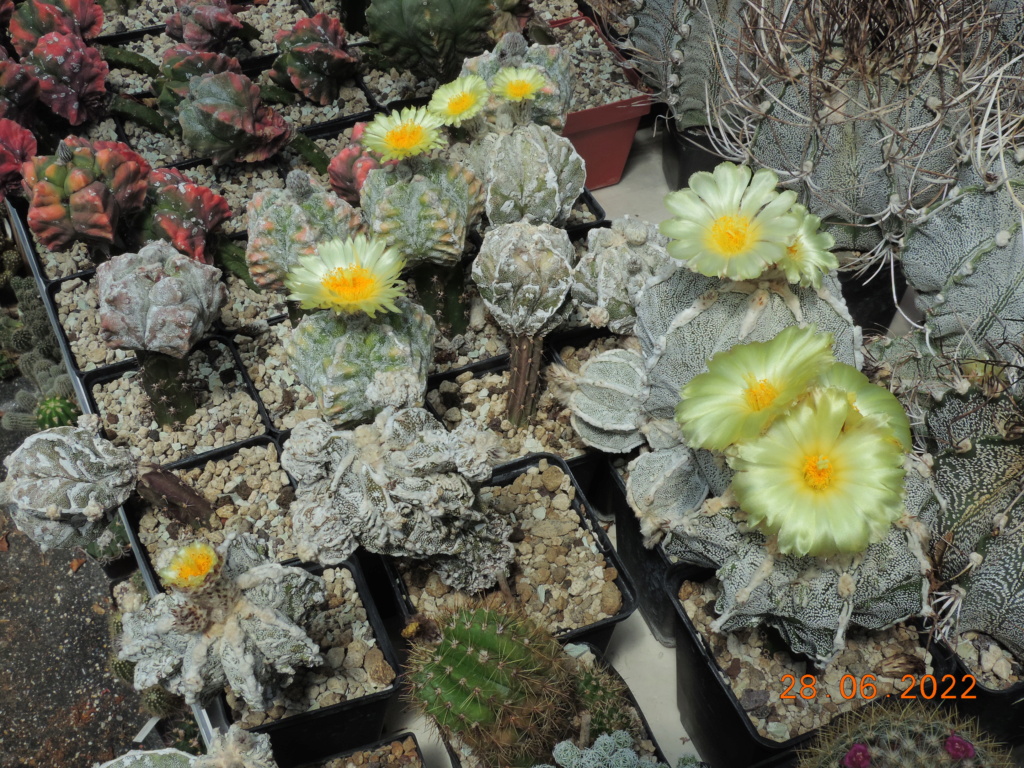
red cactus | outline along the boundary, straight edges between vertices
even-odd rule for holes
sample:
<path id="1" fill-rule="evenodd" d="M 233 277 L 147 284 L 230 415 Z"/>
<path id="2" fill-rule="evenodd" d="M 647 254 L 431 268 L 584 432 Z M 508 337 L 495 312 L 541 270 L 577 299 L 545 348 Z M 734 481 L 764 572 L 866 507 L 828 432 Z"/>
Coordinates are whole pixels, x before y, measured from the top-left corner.
<path id="1" fill-rule="evenodd" d="M 183 43 L 166 50 L 160 69 L 162 77 L 154 80 L 154 88 L 157 94 L 159 108 L 169 119 L 176 120 L 176 105 L 188 96 L 189 89 L 189 79 L 207 74 L 215 74 L 227 71 L 241 74 L 241 67 L 237 59 L 216 52 L 198 52 Z"/>
<path id="2" fill-rule="evenodd" d="M 56 155 L 34 157 L 22 166 L 24 192 L 29 200 L 28 221 L 30 228 L 44 246 L 55 251 L 66 250 L 77 240 L 102 244 L 112 244 L 120 217 L 142 210 L 147 187 L 146 178 L 150 171 L 148 163 L 121 142 L 93 141 L 70 135 L 60 145 Z"/>
<path id="3" fill-rule="evenodd" d="M 166 24 L 166 34 L 173 39 L 182 41 L 197 51 L 215 51 L 240 32 L 244 26 L 241 20 L 236 17 L 228 0 L 178 0 L 178 12 L 168 17 Z"/>
<path id="4" fill-rule="evenodd" d="M 7 119 L 0 119 L 0 201 L 8 192 L 12 192 L 20 187 L 22 168 L 23 164 L 36 154 L 37 146 L 35 138 L 31 131 L 23 127 L 14 121 Z"/>
<path id="5" fill-rule="evenodd" d="M 69 35 L 76 35 L 84 39 L 91 39 L 99 35 L 102 29 L 103 17 L 102 8 L 93 0 L 55 0 L 51 3 L 40 0 L 27 0 L 16 7 L 10 22 L 10 32 L 11 42 L 20 56 L 25 57 L 35 48 L 41 38 L 52 32 Z"/>
<path id="6" fill-rule="evenodd" d="M 28 110 L 38 101 L 40 93 L 40 84 L 32 68 L 27 67 L 8 57 L 7 53 L 0 46 L 0 117 L 21 121 L 25 121 Z"/>
<path id="7" fill-rule="evenodd" d="M 232 215 L 226 199 L 207 188 L 192 182 L 175 169 L 158 169 L 150 172 L 148 180 L 147 209 L 142 217 L 141 232 L 144 240 L 165 240 L 171 243 L 177 250 L 202 263 L 210 263 L 205 251 L 207 236 Z"/>
<path id="8" fill-rule="evenodd" d="M 313 17 L 299 20 L 292 30 L 280 30 L 275 38 L 280 54 L 268 74 L 278 85 L 295 88 L 310 100 L 324 106 L 338 99 L 342 83 L 352 76 L 358 64 L 358 58 L 347 50 L 346 33 L 339 20 L 320 13 Z"/>
<path id="9" fill-rule="evenodd" d="M 9 25 L 11 19 L 15 8 L 13 0 L 0 0 L 0 26 L 5 26 Z"/>
<path id="10" fill-rule="evenodd" d="M 360 140 L 367 123 L 359 122 L 353 126 L 350 143 L 333 158 L 328 167 L 329 183 L 336 194 L 354 206 L 360 205 L 360 191 L 370 170 L 382 167 L 380 156 L 362 146 Z M 390 161 L 382 165 L 393 165 L 398 161 Z"/>
<path id="11" fill-rule="evenodd" d="M 67 35 L 53 32 L 43 36 L 24 62 L 28 66 L 32 67 L 40 83 L 40 99 L 56 114 L 67 119 L 74 127 L 102 114 L 106 94 L 105 81 L 109 71 L 109 67 L 97 49 L 89 47 L 76 35 Z"/>

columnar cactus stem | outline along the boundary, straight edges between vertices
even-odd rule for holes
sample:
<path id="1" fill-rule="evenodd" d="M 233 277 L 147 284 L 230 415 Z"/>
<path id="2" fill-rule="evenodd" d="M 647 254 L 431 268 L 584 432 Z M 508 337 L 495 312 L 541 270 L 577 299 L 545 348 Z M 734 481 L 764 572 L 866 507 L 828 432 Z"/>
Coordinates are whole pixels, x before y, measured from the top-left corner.
<path id="1" fill-rule="evenodd" d="M 542 362 L 543 336 L 532 337 L 524 335 L 517 335 L 510 338 L 510 360 L 511 364 L 509 390 L 509 399 L 507 407 L 508 418 L 517 427 L 521 427 L 535 411 L 539 390 L 538 386 Z"/>

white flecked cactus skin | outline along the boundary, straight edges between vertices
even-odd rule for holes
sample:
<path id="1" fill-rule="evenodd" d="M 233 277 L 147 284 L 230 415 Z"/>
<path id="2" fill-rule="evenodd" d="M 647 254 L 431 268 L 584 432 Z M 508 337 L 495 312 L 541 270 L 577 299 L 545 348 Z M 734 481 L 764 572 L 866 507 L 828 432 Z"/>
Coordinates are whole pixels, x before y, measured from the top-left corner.
<path id="1" fill-rule="evenodd" d="M 158 241 L 142 247 L 138 253 L 119 254 L 96 268 L 98 287 L 101 336 L 110 347 L 149 351 L 183 359 L 209 328 L 226 300 L 227 290 L 218 268 L 204 264 L 181 254 L 166 242 Z"/>
<path id="2" fill-rule="evenodd" d="M 585 163 L 569 140 L 558 135 L 548 126 L 529 124 L 512 128 L 510 132 L 491 132 L 475 142 L 471 151 L 470 166 L 483 183 L 486 196 L 485 212 L 490 223 L 495 226 L 525 220 L 535 223 L 545 223 L 559 226 L 565 223 L 577 198 L 582 194 L 586 177 Z"/>
<path id="3" fill-rule="evenodd" d="M 216 734 L 207 755 L 196 756 L 174 749 L 143 751 L 134 750 L 101 765 L 96 768 L 277 768 L 277 764 L 273 757 L 269 735 L 249 732 L 237 725 L 232 725 L 226 734 Z"/>
<path id="4" fill-rule="evenodd" d="M 134 489 L 137 475 L 136 462 L 128 449 L 118 448 L 91 429 L 70 426 L 50 429 L 30 436 L 3 461 L 8 471 L 6 480 L 0 486 L 0 496 L 18 527 L 38 544 L 43 551 L 82 545 L 103 535 L 110 518 L 109 513 L 127 499 Z"/>
<path id="5" fill-rule="evenodd" d="M 445 582 L 455 588 L 477 591 L 493 586 L 498 576 L 506 574 L 513 554 L 510 520 L 480 510 L 470 481 L 481 482 L 490 476 L 493 453 L 483 435 L 468 427 L 450 432 L 423 408 L 387 408 L 372 423 L 347 431 L 336 431 L 324 421 L 305 421 L 295 427 L 282 455 L 282 465 L 299 483 L 290 511 L 300 558 L 334 565 L 352 554 L 361 545 L 370 551 L 393 556 L 427 560 Z"/>
<path id="6" fill-rule="evenodd" d="M 394 302 L 400 311 L 370 318 L 364 314 L 340 315 L 326 310 L 305 316 L 293 331 L 285 346 L 289 362 L 301 382 L 313 392 L 322 413 L 333 422 L 341 425 L 356 424 L 371 419 L 386 406 L 422 405 L 425 395 L 427 373 L 433 356 L 433 343 L 436 332 L 435 322 L 419 305 L 400 297 Z"/>
<path id="7" fill-rule="evenodd" d="M 184 697 L 188 703 L 204 703 L 228 684 L 253 709 L 264 710 L 280 688 L 289 684 L 297 668 L 315 666 L 322 662 L 319 646 L 307 636 L 304 625 L 311 612 L 326 599 L 324 580 L 303 570 L 277 564 L 269 544 L 250 534 L 229 534 L 216 550 L 222 562 L 220 573 L 203 589 L 189 593 L 177 590 L 154 597 L 139 610 L 124 613 L 119 658 L 136 663 L 134 685 L 139 691 L 156 684 Z"/>

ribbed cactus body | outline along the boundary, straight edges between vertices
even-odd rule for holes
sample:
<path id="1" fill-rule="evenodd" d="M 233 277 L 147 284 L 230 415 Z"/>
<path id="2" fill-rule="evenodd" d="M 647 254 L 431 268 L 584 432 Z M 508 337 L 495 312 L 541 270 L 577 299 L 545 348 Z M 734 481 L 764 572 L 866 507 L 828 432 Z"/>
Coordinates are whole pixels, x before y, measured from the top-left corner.
<path id="1" fill-rule="evenodd" d="M 486 195 L 485 213 L 492 225 L 508 224 L 525 219 L 533 223 L 565 224 L 576 200 L 583 191 L 586 174 L 585 164 L 568 139 L 559 136 L 547 126 L 530 124 L 514 128 L 510 133 L 489 133 L 473 146 L 471 165 L 474 172 L 483 182 Z"/>
<path id="2" fill-rule="evenodd" d="M 410 653 L 407 676 L 412 704 L 433 719 L 444 737 L 456 737 L 469 746 L 485 766 L 531 766 L 561 738 L 566 737 L 575 697 L 562 649 L 550 635 L 540 632 L 530 621 L 515 614 L 488 608 L 464 608 L 438 619 L 439 643 L 415 645 Z"/>
<path id="3" fill-rule="evenodd" d="M 172 244 L 176 250 L 203 264 L 209 264 L 211 260 L 206 253 L 207 240 L 232 213 L 225 198 L 206 187 L 193 183 L 180 172 L 172 168 L 151 170 L 148 179 L 147 206 L 138 223 L 143 241 L 163 240 Z"/>
<path id="4" fill-rule="evenodd" d="M 52 32 L 39 39 L 36 45 L 24 59 L 24 63 L 33 68 L 40 85 L 40 100 L 56 114 L 66 119 L 72 126 L 77 126 L 102 115 L 106 93 L 105 82 L 110 69 L 98 49 L 88 46 L 77 35 Z"/>
<path id="5" fill-rule="evenodd" d="M 331 161 L 328 168 L 329 181 L 334 192 L 344 200 L 355 206 L 360 205 L 360 194 L 369 172 L 382 167 L 380 156 L 363 147 L 360 140 L 368 123 L 360 122 L 353 126 L 349 144 L 341 150 Z M 392 165 L 398 161 L 391 161 Z"/>
<path id="6" fill-rule="evenodd" d="M 39 429 L 47 429 L 62 426 L 74 426 L 80 411 L 78 404 L 69 399 L 55 396 L 42 399 L 36 409 L 36 419 Z"/>
<path id="7" fill-rule="evenodd" d="M 37 154 L 37 143 L 32 132 L 13 120 L 5 118 L 0 113 L 0 200 L 9 193 L 18 191 L 21 186 L 22 166 Z M 0 276 L 0 283 L 7 285 L 12 264 L 5 258 Z M 20 265 L 20 257 L 18 262 L 13 265 L 15 268 Z M 3 279 L 4 274 L 9 276 Z"/>
<path id="8" fill-rule="evenodd" d="M 177 121 L 176 107 L 189 93 L 189 81 L 196 77 L 228 71 L 241 74 L 241 67 L 237 59 L 215 52 L 207 52 L 197 51 L 186 45 L 176 45 L 166 50 L 160 67 L 160 77 L 154 79 L 153 87 L 158 97 L 158 106 L 162 114 L 169 120 Z"/>
<path id="9" fill-rule="evenodd" d="M 373 0 L 366 9 L 366 19 L 371 41 L 377 45 L 386 59 L 397 69 L 411 71 L 421 78 L 434 78 L 443 83 L 455 78 L 464 59 L 478 54 L 488 46 L 487 32 L 494 14 L 488 0 Z"/>
<path id="10" fill-rule="evenodd" d="M 0 51 L 0 117 L 11 119 L 23 122 L 28 118 L 29 111 L 38 99 L 40 88 L 39 81 L 32 67 L 21 64 L 10 58 L 5 49 Z"/>
<path id="11" fill-rule="evenodd" d="M 148 751 L 134 750 L 103 764 L 98 768 L 193 768 L 196 756 L 171 748 L 158 750 Z"/>
<path id="12" fill-rule="evenodd" d="M 411 162 L 408 167 L 382 168 L 368 172 L 360 194 L 362 208 L 371 232 L 402 252 L 408 266 L 429 262 L 445 265 L 455 265 L 461 258 L 469 230 L 483 208 L 483 195 L 481 182 L 471 171 L 456 163 L 428 159 Z"/>
<path id="13" fill-rule="evenodd" d="M 284 290 L 284 277 L 298 264 L 300 257 L 314 255 L 318 244 L 332 240 L 346 240 L 365 231 L 365 227 L 358 211 L 301 170 L 289 172 L 284 190 L 269 188 L 257 192 L 248 205 L 248 242 L 246 254 L 252 279 L 259 285 L 270 290 Z"/>
<path id="14" fill-rule="evenodd" d="M 289 362 L 301 382 L 314 393 L 319 408 L 329 420 L 340 425 L 355 424 L 371 419 L 386 406 L 422 405 L 425 392 L 427 372 L 433 356 L 434 322 L 418 305 L 401 298 L 395 302 L 401 311 L 370 318 L 363 314 L 340 315 L 325 311 L 306 315 L 294 330 L 285 347 Z"/>
<path id="15" fill-rule="evenodd" d="M 19 56 L 24 57 L 30 53 L 40 38 L 52 32 L 79 37 L 88 41 L 101 33 L 104 18 L 102 8 L 93 0 L 56 0 L 52 2 L 44 2 L 40 0 L 30 0 L 17 5 L 10 17 L 10 40 Z"/>
<path id="16" fill-rule="evenodd" d="M 249 732 L 233 724 L 226 733 L 217 733 L 206 755 L 195 756 L 175 749 L 164 749 L 152 751 L 132 751 L 109 762 L 97 766 L 97 768 L 278 768 L 272 754 L 269 735 Z"/>
<path id="17" fill-rule="evenodd" d="M 177 0 L 178 12 L 168 17 L 166 24 L 166 33 L 168 37 L 181 41 L 197 51 L 215 51 L 243 30 L 243 23 L 234 13 L 228 0 Z"/>
<path id="18" fill-rule="evenodd" d="M 320 13 L 311 18 L 300 19 L 292 29 L 279 31 L 274 39 L 280 53 L 268 75 L 279 85 L 293 88 L 315 103 L 325 106 L 338 99 L 342 85 L 355 74 L 358 63 L 358 57 L 348 50 L 345 31 L 338 19 Z"/>

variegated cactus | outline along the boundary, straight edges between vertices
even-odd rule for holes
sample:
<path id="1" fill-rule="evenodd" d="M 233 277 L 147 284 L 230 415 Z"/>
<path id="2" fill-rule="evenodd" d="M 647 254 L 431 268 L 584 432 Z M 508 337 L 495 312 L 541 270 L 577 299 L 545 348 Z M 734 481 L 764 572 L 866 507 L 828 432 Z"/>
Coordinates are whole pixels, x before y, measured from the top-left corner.
<path id="1" fill-rule="evenodd" d="M 197 51 L 186 45 L 182 44 L 166 49 L 160 67 L 160 77 L 154 78 L 153 87 L 158 99 L 158 106 L 161 112 L 168 120 L 176 121 L 177 116 L 176 106 L 189 95 L 189 80 L 208 74 L 215 74 L 228 71 L 241 75 L 241 67 L 237 59 L 220 53 Z"/>
<path id="2" fill-rule="evenodd" d="M 17 5 L 11 17 L 9 31 L 11 43 L 20 57 L 25 57 L 30 53 L 42 37 L 52 32 L 76 36 L 84 40 L 91 40 L 101 33 L 104 17 L 102 9 L 94 0 L 56 0 L 52 3 L 39 0 L 28 0 Z"/>
<path id="3" fill-rule="evenodd" d="M 39 99 L 56 114 L 66 119 L 71 125 L 76 126 L 100 116 L 103 112 L 107 95 L 105 82 L 110 69 L 97 49 L 88 46 L 76 35 L 53 32 L 41 37 L 30 53 L 24 57 L 23 64 L 32 68 L 33 74 L 39 81 Z"/>
<path id="4" fill-rule="evenodd" d="M 361 546 L 372 552 L 427 561 L 450 587 L 476 592 L 493 586 L 498 577 L 506 574 L 513 553 L 510 521 L 501 515 L 482 511 L 470 482 L 481 482 L 490 477 L 489 448 L 485 438 L 473 429 L 462 428 L 450 432 L 424 409 L 415 407 L 386 408 L 369 424 L 339 432 L 323 421 L 304 421 L 294 429 L 282 455 L 282 466 L 299 482 L 291 511 L 300 558 L 331 564 L 340 562 Z"/>
<path id="5" fill-rule="evenodd" d="M 323 662 L 318 645 L 306 634 L 305 624 L 325 596 L 324 580 L 301 569 L 278 564 L 270 545 L 253 535 L 232 533 L 217 547 L 199 541 L 162 554 L 163 563 L 158 561 L 159 573 L 169 591 L 152 598 L 141 609 L 124 613 L 119 659 L 135 662 L 134 682 L 138 691 L 158 684 L 194 703 L 205 703 L 227 685 L 253 709 L 262 710 L 293 677 L 298 668 L 316 666 Z"/>
<path id="6" fill-rule="evenodd" d="M 207 253 L 207 241 L 231 215 L 231 210 L 225 198 L 213 192 L 207 187 L 193 183 L 180 172 L 172 168 L 151 170 L 148 178 L 147 205 L 137 225 L 144 241 L 163 240 L 172 244 L 178 251 L 203 264 L 209 264 L 211 260 Z"/>
<path id="7" fill-rule="evenodd" d="M 25 124 L 29 121 L 32 108 L 37 102 L 40 92 L 40 83 L 32 67 L 24 65 L 10 58 L 5 49 L 0 48 L 0 117 L 17 121 Z"/>
<path id="8" fill-rule="evenodd" d="M 331 161 L 328 168 L 328 175 L 332 190 L 340 197 L 355 207 L 360 204 L 360 193 L 369 172 L 382 167 L 380 156 L 363 146 L 360 140 L 367 125 L 364 121 L 353 126 L 349 143 Z M 393 165 L 398 161 L 390 161 L 389 164 Z"/>
<path id="9" fill-rule="evenodd" d="M 409 266 L 427 262 L 448 266 L 456 264 L 461 259 L 469 231 L 483 209 L 482 183 L 472 172 L 458 164 L 435 159 L 415 158 L 399 165 L 370 171 L 360 192 L 361 205 L 371 232 L 402 252 Z"/>
<path id="10" fill-rule="evenodd" d="M 36 155 L 37 145 L 34 135 L 31 131 L 12 120 L 0 117 L 0 201 L 9 193 L 21 189 L 22 165 Z"/>
<path id="11" fill-rule="evenodd" d="M 338 19 L 320 13 L 311 18 L 300 19 L 291 30 L 280 30 L 274 38 L 280 53 L 268 74 L 278 85 L 293 88 L 315 103 L 325 106 L 337 100 L 342 86 L 355 74 L 359 58 L 347 47 L 346 32 Z"/>
<path id="12" fill-rule="evenodd" d="M 366 230 L 359 213 L 347 202 L 323 187 L 303 171 L 295 170 L 288 173 L 284 190 L 268 188 L 257 192 L 248 205 L 248 242 L 246 254 L 252 279 L 261 287 L 274 290 L 284 290 L 284 276 L 298 264 L 300 257 L 316 254 L 317 244 L 332 240 L 346 240 Z"/>
<path id="13" fill-rule="evenodd" d="M 399 310 L 371 318 L 364 314 L 342 315 L 327 311 L 306 315 L 294 330 L 286 345 L 288 360 L 300 381 L 314 393 L 319 408 L 331 422 L 341 425 L 357 424 L 373 417 L 385 407 L 421 406 L 425 395 L 426 375 L 433 356 L 435 324 L 421 307 L 403 298 L 394 301 Z"/>
<path id="14" fill-rule="evenodd" d="M 166 25 L 166 35 L 172 39 L 181 41 L 197 51 L 215 51 L 244 30 L 244 23 L 234 14 L 230 0 L 177 0 L 178 11 L 167 18 Z"/>
<path id="15" fill-rule="evenodd" d="M 269 735 L 248 731 L 233 723 L 226 733 L 216 733 L 207 755 L 194 755 L 172 748 L 149 751 L 133 750 L 97 768 L 277 768 L 277 763 L 273 756 Z"/>

